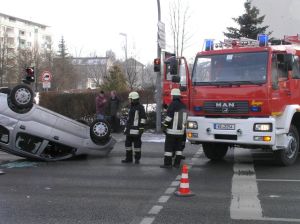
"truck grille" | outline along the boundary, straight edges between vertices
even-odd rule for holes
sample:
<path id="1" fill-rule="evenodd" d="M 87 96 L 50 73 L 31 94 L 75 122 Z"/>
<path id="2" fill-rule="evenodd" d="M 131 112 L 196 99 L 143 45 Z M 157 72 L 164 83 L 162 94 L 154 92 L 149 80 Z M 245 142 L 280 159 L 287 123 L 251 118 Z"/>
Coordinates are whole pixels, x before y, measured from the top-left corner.
<path id="1" fill-rule="evenodd" d="M 207 101 L 209 102 L 204 102 L 204 112 L 210 114 L 214 113 L 225 114 L 245 114 L 249 112 L 249 105 L 247 101 L 227 101 L 229 102 L 221 101 Z"/>

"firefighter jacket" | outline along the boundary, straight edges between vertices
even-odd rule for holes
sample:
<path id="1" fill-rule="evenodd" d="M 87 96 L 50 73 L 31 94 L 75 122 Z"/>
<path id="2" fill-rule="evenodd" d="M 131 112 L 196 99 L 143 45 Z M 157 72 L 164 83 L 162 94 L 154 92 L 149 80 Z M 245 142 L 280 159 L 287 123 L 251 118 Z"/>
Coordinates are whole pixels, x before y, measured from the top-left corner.
<path id="1" fill-rule="evenodd" d="M 126 125 L 125 131 L 123 132 L 127 135 L 130 135 L 137 136 L 142 134 L 144 130 L 144 127 L 146 123 L 146 115 L 145 111 L 144 106 L 137 102 L 136 103 L 132 103 L 130 109 L 129 108 L 128 119 Z"/>
<path id="2" fill-rule="evenodd" d="M 186 106 L 179 100 L 181 99 L 174 99 L 167 109 L 167 115 L 163 122 L 163 129 L 165 130 L 166 134 L 175 135 L 184 135 L 185 133 L 185 128 L 187 117 L 187 113 Z"/>

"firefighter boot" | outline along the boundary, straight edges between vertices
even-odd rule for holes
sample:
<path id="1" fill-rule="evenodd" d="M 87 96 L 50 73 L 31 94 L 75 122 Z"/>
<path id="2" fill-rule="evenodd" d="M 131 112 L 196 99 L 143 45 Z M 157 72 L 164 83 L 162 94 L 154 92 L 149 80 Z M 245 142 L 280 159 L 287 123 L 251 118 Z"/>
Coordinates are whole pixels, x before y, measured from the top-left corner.
<path id="1" fill-rule="evenodd" d="M 132 150 L 126 150 L 126 157 L 123 161 L 122 159 L 122 163 L 132 163 L 133 160 L 132 155 L 133 157 Z"/>
<path id="2" fill-rule="evenodd" d="M 135 164 L 139 164 L 140 162 L 139 163 L 141 156 L 141 150 L 139 149 L 135 149 L 135 156 L 134 154 L 135 160 Z"/>
<path id="3" fill-rule="evenodd" d="M 164 156 L 164 165 L 159 166 L 162 168 L 172 168 L 172 156 Z"/>
<path id="4" fill-rule="evenodd" d="M 175 157 L 173 166 L 176 168 L 179 168 L 180 166 L 181 161 L 182 159 L 182 155 L 176 155 Z"/>

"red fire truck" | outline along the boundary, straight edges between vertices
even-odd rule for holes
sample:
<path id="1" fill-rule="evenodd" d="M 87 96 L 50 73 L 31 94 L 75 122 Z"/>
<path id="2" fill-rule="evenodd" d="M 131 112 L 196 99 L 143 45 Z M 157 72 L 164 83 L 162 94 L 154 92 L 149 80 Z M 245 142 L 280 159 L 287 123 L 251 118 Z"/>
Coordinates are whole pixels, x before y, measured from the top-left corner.
<path id="1" fill-rule="evenodd" d="M 300 36 L 285 36 L 285 42 L 291 43 L 283 45 L 271 45 L 268 41 L 268 35 L 259 35 L 258 39 L 254 40 L 245 38 L 225 40 L 224 42 L 216 43 L 212 40 L 205 40 L 204 50 L 196 55 L 192 73 L 189 74 L 187 63 L 184 58 L 170 58 L 165 61 L 164 102 L 168 104 L 168 95 L 171 88 L 178 87 L 182 90 L 183 99 L 190 111 L 187 124 L 187 137 L 190 142 L 196 144 L 202 144 L 205 155 L 212 160 L 220 160 L 225 156 L 229 147 L 258 148 L 273 151 L 274 157 L 279 164 L 286 166 L 294 164 L 298 156 L 300 141 L 300 69 L 299 65 L 300 47 Z"/>

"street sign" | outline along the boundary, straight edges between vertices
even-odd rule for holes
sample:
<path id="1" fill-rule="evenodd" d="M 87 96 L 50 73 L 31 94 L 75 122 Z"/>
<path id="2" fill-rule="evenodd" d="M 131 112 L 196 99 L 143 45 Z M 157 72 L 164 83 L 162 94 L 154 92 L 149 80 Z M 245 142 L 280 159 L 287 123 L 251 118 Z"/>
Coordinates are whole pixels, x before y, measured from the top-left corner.
<path id="1" fill-rule="evenodd" d="M 158 25 L 158 43 L 161 49 L 165 49 L 166 47 L 165 32 L 165 24 L 160 21 L 159 21 L 157 25 Z"/>
<path id="2" fill-rule="evenodd" d="M 42 74 L 42 81 L 45 82 L 50 82 L 52 78 L 52 76 L 50 72 L 48 71 L 44 71 Z"/>
<path id="3" fill-rule="evenodd" d="M 44 81 L 42 82 L 43 86 L 44 89 L 48 89 L 51 88 L 51 82 L 46 82 Z"/>

